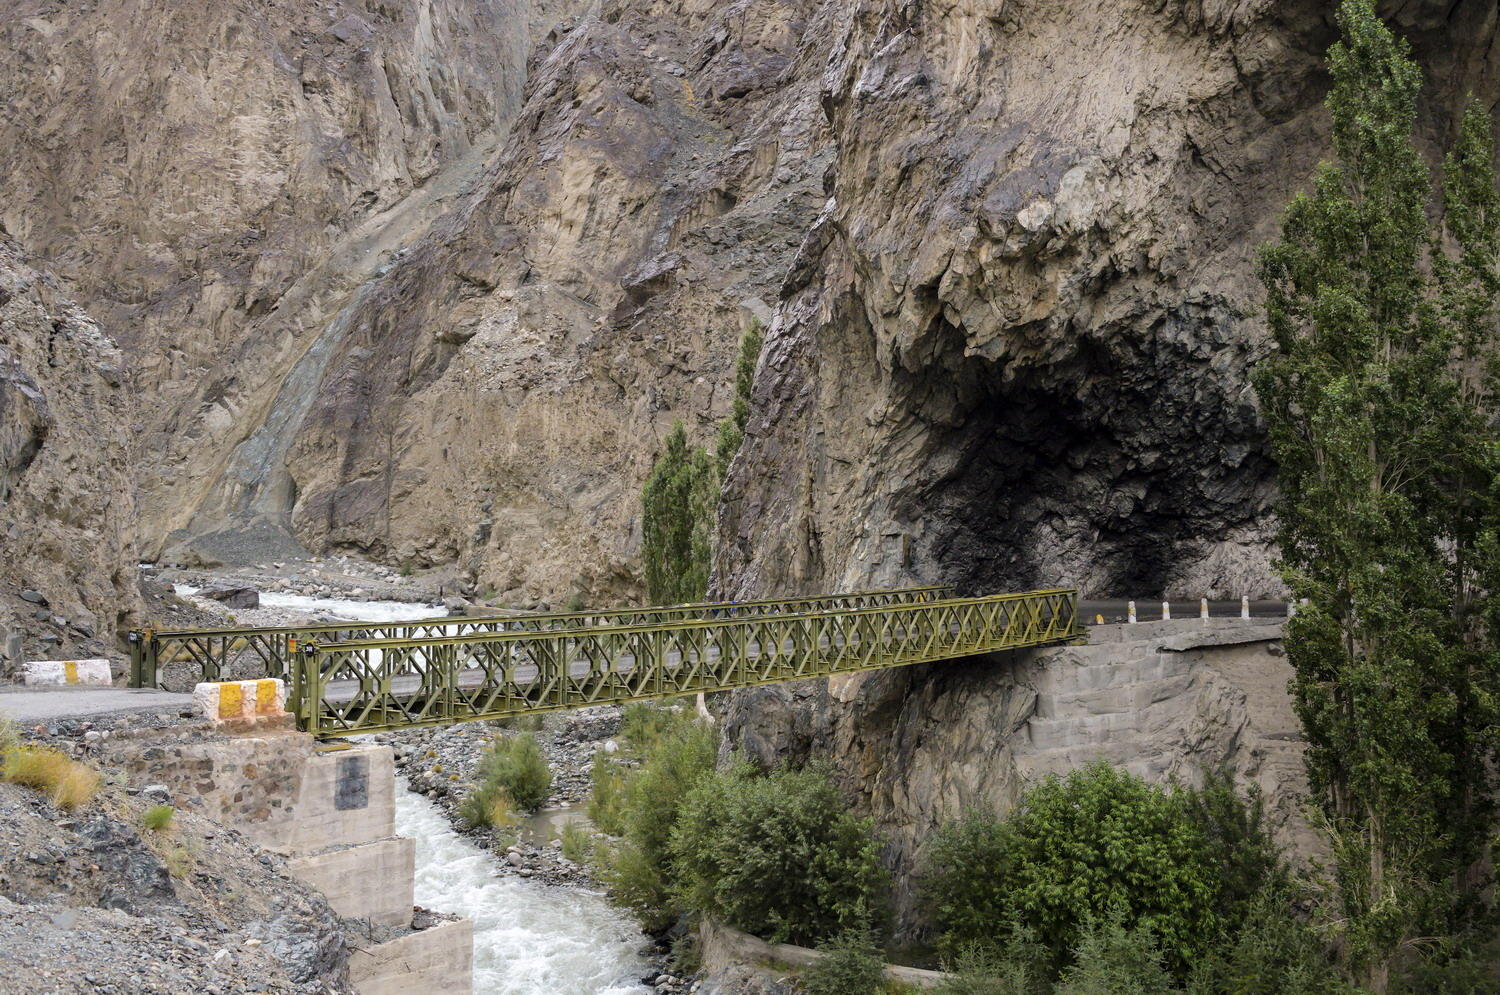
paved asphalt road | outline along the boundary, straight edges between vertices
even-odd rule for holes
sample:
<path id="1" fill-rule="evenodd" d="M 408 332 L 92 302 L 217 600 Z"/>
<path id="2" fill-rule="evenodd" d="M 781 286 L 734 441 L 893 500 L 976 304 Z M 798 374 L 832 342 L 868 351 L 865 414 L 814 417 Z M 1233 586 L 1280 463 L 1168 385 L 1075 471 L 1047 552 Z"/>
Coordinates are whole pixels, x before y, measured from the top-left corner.
<path id="1" fill-rule="evenodd" d="M 13 687 L 0 690 L 0 714 L 22 724 L 44 722 L 62 718 L 103 715 L 139 711 L 163 711 L 175 708 L 192 709 L 193 703 L 192 695 L 145 689 L 76 686 L 72 687 L 38 688 Z"/>

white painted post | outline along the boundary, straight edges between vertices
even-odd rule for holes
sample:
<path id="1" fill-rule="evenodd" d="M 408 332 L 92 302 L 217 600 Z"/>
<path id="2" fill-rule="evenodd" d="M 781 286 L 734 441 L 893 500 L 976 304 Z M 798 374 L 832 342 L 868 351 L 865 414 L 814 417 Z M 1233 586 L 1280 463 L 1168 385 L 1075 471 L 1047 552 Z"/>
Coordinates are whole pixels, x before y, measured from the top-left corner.
<path id="1" fill-rule="evenodd" d="M 1242 596 L 1241 603 L 1241 619 L 1250 619 L 1250 614 L 1249 601 L 1248 596 Z"/>
<path id="2" fill-rule="evenodd" d="M 1209 618 L 1209 613 L 1208 600 L 1205 598 L 1200 598 L 1200 619 L 1207 621 Z"/>
<path id="3" fill-rule="evenodd" d="M 1132 624 L 1136 622 L 1136 604 L 1133 600 L 1128 602 L 1127 615 L 1127 622 Z"/>
<path id="4" fill-rule="evenodd" d="M 1170 602 L 1165 600 L 1162 603 L 1162 620 L 1166 621 L 1171 619 Z"/>
<path id="5" fill-rule="evenodd" d="M 1287 601 L 1286 611 L 1286 615 L 1288 619 L 1295 617 L 1297 606 L 1295 599 Z"/>

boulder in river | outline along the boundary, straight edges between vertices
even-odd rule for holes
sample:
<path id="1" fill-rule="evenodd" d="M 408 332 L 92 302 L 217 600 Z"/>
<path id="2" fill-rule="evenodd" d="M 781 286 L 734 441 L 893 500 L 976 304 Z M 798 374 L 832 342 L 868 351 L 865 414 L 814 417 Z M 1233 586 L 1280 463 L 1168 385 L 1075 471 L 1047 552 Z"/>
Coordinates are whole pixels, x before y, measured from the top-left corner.
<path id="1" fill-rule="evenodd" d="M 230 608 L 249 609 L 259 608 L 259 592 L 254 588 L 246 585 L 221 582 L 209 585 L 198 592 L 200 596 L 221 602 Z"/>

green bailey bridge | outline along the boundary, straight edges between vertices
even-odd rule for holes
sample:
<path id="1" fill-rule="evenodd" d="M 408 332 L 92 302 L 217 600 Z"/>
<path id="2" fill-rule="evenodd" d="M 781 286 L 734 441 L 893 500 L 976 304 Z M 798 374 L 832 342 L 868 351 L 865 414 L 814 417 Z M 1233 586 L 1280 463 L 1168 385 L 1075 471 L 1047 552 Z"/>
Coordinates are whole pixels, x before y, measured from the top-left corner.
<path id="1" fill-rule="evenodd" d="M 275 677 L 290 682 L 288 706 L 304 730 L 324 737 L 515 716 L 535 712 L 708 692 L 1064 643 L 1081 637 L 1075 588 L 963 598 L 940 586 L 803 598 L 509 616 L 465 616 L 390 623 L 340 623 L 285 627 L 144 631 L 132 632 L 132 687 L 156 687 L 180 671 L 204 681 Z"/>

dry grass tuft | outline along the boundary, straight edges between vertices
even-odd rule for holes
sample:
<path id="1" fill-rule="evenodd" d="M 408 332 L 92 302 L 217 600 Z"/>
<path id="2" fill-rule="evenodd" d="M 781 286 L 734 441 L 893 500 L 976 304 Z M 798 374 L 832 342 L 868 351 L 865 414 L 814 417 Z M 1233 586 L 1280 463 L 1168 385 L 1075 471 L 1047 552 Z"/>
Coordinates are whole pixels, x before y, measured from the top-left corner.
<path id="1" fill-rule="evenodd" d="M 61 751 L 47 747 L 14 745 L 4 751 L 4 780 L 32 788 L 48 795 L 58 807 L 70 811 L 83 805 L 93 798 L 100 786 L 100 776 L 89 767 L 73 760 Z"/>

